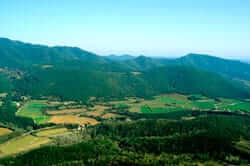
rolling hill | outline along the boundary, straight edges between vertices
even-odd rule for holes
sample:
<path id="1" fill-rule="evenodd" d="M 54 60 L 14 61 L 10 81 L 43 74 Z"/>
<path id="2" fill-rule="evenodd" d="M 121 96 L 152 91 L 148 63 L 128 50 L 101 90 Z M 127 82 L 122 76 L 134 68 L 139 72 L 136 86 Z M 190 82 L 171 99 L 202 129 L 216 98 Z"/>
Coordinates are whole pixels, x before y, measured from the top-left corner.
<path id="1" fill-rule="evenodd" d="M 50 47 L 32 44 L 0 38 L 0 65 L 2 76 L 0 75 L 1 86 L 0 90 L 7 91 L 11 88 L 20 94 L 27 95 L 37 98 L 43 96 L 55 96 L 63 99 L 84 100 L 92 96 L 103 97 L 112 97 L 116 98 L 130 96 L 151 97 L 149 96 L 165 93 L 175 92 L 184 93 L 198 93 L 214 97 L 224 97 L 247 98 L 250 96 L 247 90 L 241 88 L 238 83 L 228 80 L 220 75 L 230 76 L 234 78 L 246 79 L 250 70 L 248 65 L 235 61 L 230 61 L 208 56 L 194 55 L 193 54 L 177 59 L 172 60 L 161 58 L 156 59 L 143 56 L 132 58 L 127 56 L 119 60 L 113 60 L 109 58 L 96 55 L 96 54 L 74 47 Z M 239 68 L 232 70 L 229 66 Z"/>
<path id="2" fill-rule="evenodd" d="M 225 76 L 230 78 L 234 78 L 246 80 L 250 81 L 250 65 L 246 63 L 241 62 L 236 60 L 228 60 L 220 58 L 210 56 L 206 55 L 193 54 L 189 54 L 189 55 L 183 57 L 177 60 L 180 65 L 191 66 L 208 71 L 217 73 Z"/>
<path id="3" fill-rule="evenodd" d="M 105 58 L 116 61 L 123 61 L 130 60 L 135 58 L 135 56 L 130 55 L 126 54 L 122 55 L 113 55 L 115 54 L 107 56 Z"/>

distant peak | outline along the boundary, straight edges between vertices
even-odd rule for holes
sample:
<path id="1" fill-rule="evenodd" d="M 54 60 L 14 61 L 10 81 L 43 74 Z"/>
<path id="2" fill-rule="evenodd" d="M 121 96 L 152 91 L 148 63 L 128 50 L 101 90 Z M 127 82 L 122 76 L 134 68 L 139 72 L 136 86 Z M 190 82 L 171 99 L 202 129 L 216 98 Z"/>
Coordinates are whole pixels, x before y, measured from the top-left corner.
<path id="1" fill-rule="evenodd" d="M 190 57 L 197 57 L 204 56 L 209 57 L 207 56 L 211 57 L 213 56 L 206 54 L 190 53 L 185 56 Z"/>
<path id="2" fill-rule="evenodd" d="M 200 58 L 198 59 L 203 58 L 209 59 L 207 58 L 212 59 L 224 59 L 219 57 L 218 57 L 207 54 L 202 54 L 194 53 L 191 53 L 187 54 L 188 55 L 181 57 L 184 58 Z"/>

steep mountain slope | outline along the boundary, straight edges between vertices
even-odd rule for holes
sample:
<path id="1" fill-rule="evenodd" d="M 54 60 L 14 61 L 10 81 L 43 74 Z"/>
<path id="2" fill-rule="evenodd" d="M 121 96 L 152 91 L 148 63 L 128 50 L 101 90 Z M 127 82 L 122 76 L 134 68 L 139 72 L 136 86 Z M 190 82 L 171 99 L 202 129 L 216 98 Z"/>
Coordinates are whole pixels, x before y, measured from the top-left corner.
<path id="1" fill-rule="evenodd" d="M 216 64 L 210 62 L 210 57 L 202 61 L 190 60 L 189 56 L 175 60 L 163 59 L 154 59 L 143 56 L 135 57 L 137 58 L 121 61 L 114 61 L 80 49 L 72 47 L 50 47 L 38 45 L 34 45 L 7 39 L 0 39 L 0 68 L 4 71 L 3 75 L 0 79 L 2 91 L 6 91 L 11 88 L 20 94 L 25 95 L 29 95 L 33 97 L 50 96 L 55 96 L 63 99 L 84 100 L 92 96 L 103 97 L 114 97 L 116 98 L 128 96 L 134 96 L 147 97 L 163 93 L 177 92 L 182 93 L 199 93 L 213 97 L 225 97 L 248 98 L 249 94 L 235 83 L 225 80 L 219 75 L 201 70 L 213 70 L 209 68 L 210 64 L 214 65 Z M 227 74 L 230 70 L 221 70 Z M 224 65 L 219 62 L 217 65 Z"/>
<path id="2" fill-rule="evenodd" d="M 144 56 L 138 56 L 140 57 L 136 57 L 136 58 L 124 61 L 123 64 L 129 66 L 131 69 L 136 70 L 143 71 L 154 68 L 158 67 L 162 67 L 166 65 L 165 62 L 165 58 L 164 60 L 162 59 L 156 59 Z"/>
<path id="3" fill-rule="evenodd" d="M 21 68 L 23 69 L 35 66 L 39 66 L 43 67 L 43 65 L 47 66 L 47 65 L 55 67 L 67 68 L 72 69 L 96 70 L 124 70 L 121 66 L 103 57 L 99 56 L 95 54 L 81 49 L 76 47 L 49 47 L 41 45 L 35 45 L 18 41 L 15 41 L 4 38 L 0 38 L 0 67 Z"/>
<path id="4" fill-rule="evenodd" d="M 164 93 L 183 93 L 190 94 L 194 93 L 201 94 L 212 97 L 248 98 L 250 97 L 250 95 L 236 84 L 227 81 L 220 76 L 216 74 L 185 67 L 164 67 L 160 68 L 157 68 L 146 71 L 139 74 L 133 74 L 133 72 L 112 72 L 94 71 L 72 70 L 51 69 L 43 70 L 34 70 L 22 79 L 16 80 L 14 82 L 15 90 L 24 95 L 30 95 L 34 97 L 49 96 L 56 96 L 62 99 L 72 100 L 87 99 L 92 96 L 110 98 L 120 98 L 128 96 L 148 97 Z"/>
<path id="5" fill-rule="evenodd" d="M 211 56 L 207 55 L 195 54 L 189 54 L 180 58 L 173 59 L 161 58 L 153 58 L 141 56 L 137 58 L 130 60 L 126 61 L 126 64 L 137 70 L 144 70 L 151 69 L 156 67 L 169 66 L 183 66 L 192 67 L 206 71 L 210 72 L 214 72 L 226 77 L 230 79 L 250 81 L 250 64 L 235 60 L 229 60 Z"/>
<path id="6" fill-rule="evenodd" d="M 203 70 L 198 70 L 194 68 L 178 66 L 174 67 L 164 67 L 150 70 L 145 73 L 145 78 L 147 78 L 154 89 L 158 90 L 158 92 L 169 92 L 169 91 L 181 93 L 188 93 L 186 94 L 195 93 L 202 94 L 206 96 L 215 97 L 215 96 L 220 97 L 229 97 L 236 98 L 240 97 L 245 98 L 249 97 L 248 93 L 240 87 L 240 85 L 229 81 L 214 73 L 202 71 Z"/>
<path id="7" fill-rule="evenodd" d="M 12 88 L 11 80 L 7 77 L 8 76 L 2 73 L 0 73 L 0 93 L 4 93 L 9 92 Z"/>
<path id="8" fill-rule="evenodd" d="M 250 65 L 246 63 L 243 63 L 239 61 L 233 60 L 227 60 L 220 58 L 210 56 L 206 55 L 194 54 L 190 54 L 188 55 L 183 57 L 177 60 L 176 63 L 182 65 L 188 66 L 192 66 L 197 68 L 212 72 L 215 72 L 228 77 L 233 78 L 247 80 L 249 81 L 250 79 Z"/>

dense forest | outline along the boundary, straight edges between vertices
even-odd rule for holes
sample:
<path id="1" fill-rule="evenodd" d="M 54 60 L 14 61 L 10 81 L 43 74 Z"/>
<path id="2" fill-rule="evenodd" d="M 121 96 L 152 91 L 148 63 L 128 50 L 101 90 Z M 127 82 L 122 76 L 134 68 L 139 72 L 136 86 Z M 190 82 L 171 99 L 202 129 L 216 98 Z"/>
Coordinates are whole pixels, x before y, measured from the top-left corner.
<path id="1" fill-rule="evenodd" d="M 93 53 L 74 47 L 50 47 L 39 45 L 34 45 L 2 38 L 0 40 L 1 47 L 0 48 L 0 66 L 1 70 L 0 75 L 0 92 L 6 92 L 12 89 L 22 95 L 38 98 L 44 96 L 51 96 L 58 97 L 65 100 L 85 100 L 92 96 L 118 98 L 129 96 L 146 97 L 164 93 L 170 93 L 174 92 L 191 94 L 192 93 L 197 93 L 213 97 L 249 98 L 250 93 L 247 82 L 249 65 L 236 61 L 225 60 L 214 57 L 197 55 L 191 54 L 182 58 L 174 59 L 157 59 L 141 56 L 132 58 L 127 55 L 116 58 L 99 56 Z"/>
<path id="2" fill-rule="evenodd" d="M 7 126 L 13 129 L 19 128 L 20 129 L 26 129 L 29 127 L 34 127 L 36 126 L 33 121 L 33 120 L 27 118 L 21 117 L 17 117 L 15 114 L 17 110 L 17 108 L 15 104 L 13 104 L 12 99 L 10 96 L 8 96 L 4 98 L 2 102 L 4 103 L 0 106 L 0 125 L 3 126 Z"/>
<path id="3" fill-rule="evenodd" d="M 34 150 L 16 158 L 8 158 L 0 161 L 1 163 L 11 165 L 25 165 L 29 166 L 36 165 L 121 165 L 176 165 L 180 164 L 187 165 L 195 165 L 199 162 L 205 162 L 211 160 L 215 160 L 225 164 L 243 164 L 249 162 L 249 154 L 237 149 L 237 142 L 241 139 L 250 139 L 249 131 L 250 121 L 248 117 L 236 116 L 214 115 L 213 116 L 201 117 L 191 121 L 151 120 L 144 120 L 133 122 L 109 122 L 93 127 L 88 128 L 87 131 L 83 132 L 85 136 L 82 143 L 63 147 L 59 146 L 52 146 L 44 147 L 38 150 Z"/>

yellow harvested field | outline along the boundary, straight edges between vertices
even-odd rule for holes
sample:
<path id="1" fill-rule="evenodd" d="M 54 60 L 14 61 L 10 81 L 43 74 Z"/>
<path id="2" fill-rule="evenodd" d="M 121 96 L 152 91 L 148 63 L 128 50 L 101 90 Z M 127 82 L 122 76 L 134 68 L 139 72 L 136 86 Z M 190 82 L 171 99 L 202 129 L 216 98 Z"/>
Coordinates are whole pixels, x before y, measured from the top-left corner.
<path id="1" fill-rule="evenodd" d="M 12 130 L 5 128 L 0 128 L 0 136 L 3 135 L 9 134 L 12 133 Z"/>
<path id="2" fill-rule="evenodd" d="M 65 133 L 69 132 L 68 131 L 68 129 L 66 128 L 51 128 L 53 129 L 48 129 L 37 132 L 36 135 L 40 137 L 48 137 L 58 135 Z"/>
<path id="3" fill-rule="evenodd" d="M 188 96 L 183 95 L 174 93 L 173 94 L 169 94 L 166 96 L 171 97 L 183 99 L 186 99 L 187 101 Z M 163 94 L 163 96 L 164 96 L 164 95 Z"/>
<path id="4" fill-rule="evenodd" d="M 49 106 L 57 106 L 61 104 L 61 102 L 55 101 L 50 101 L 46 104 Z"/>
<path id="5" fill-rule="evenodd" d="M 71 115 L 63 115 L 61 116 L 52 116 L 50 120 L 49 121 L 50 123 L 61 124 L 88 124 L 88 123 L 92 125 L 95 125 L 99 123 L 96 119 L 84 117 L 79 117 Z"/>
<path id="6" fill-rule="evenodd" d="M 48 111 L 46 112 L 50 115 L 63 115 L 68 114 L 81 113 L 86 111 L 86 109 L 84 108 L 80 108 L 82 109 L 68 109 L 53 111 Z"/>
<path id="7" fill-rule="evenodd" d="M 90 116 L 99 117 L 103 114 L 104 111 L 89 111 L 91 112 L 87 112 L 86 115 Z"/>
<path id="8" fill-rule="evenodd" d="M 104 119 L 108 119 L 121 117 L 122 116 L 112 113 L 107 113 L 101 117 Z"/>
<path id="9" fill-rule="evenodd" d="M 38 148 L 42 145 L 47 144 L 51 141 L 49 138 L 43 137 L 37 137 L 30 135 L 25 135 L 27 136 L 22 136 L 14 138 L 5 143 L 0 145 L 0 157 L 2 157 L 23 152 L 37 148 Z"/>
<path id="10" fill-rule="evenodd" d="M 90 109 L 98 111 L 103 111 L 107 109 L 109 109 L 109 107 L 101 105 L 96 105 Z"/>

